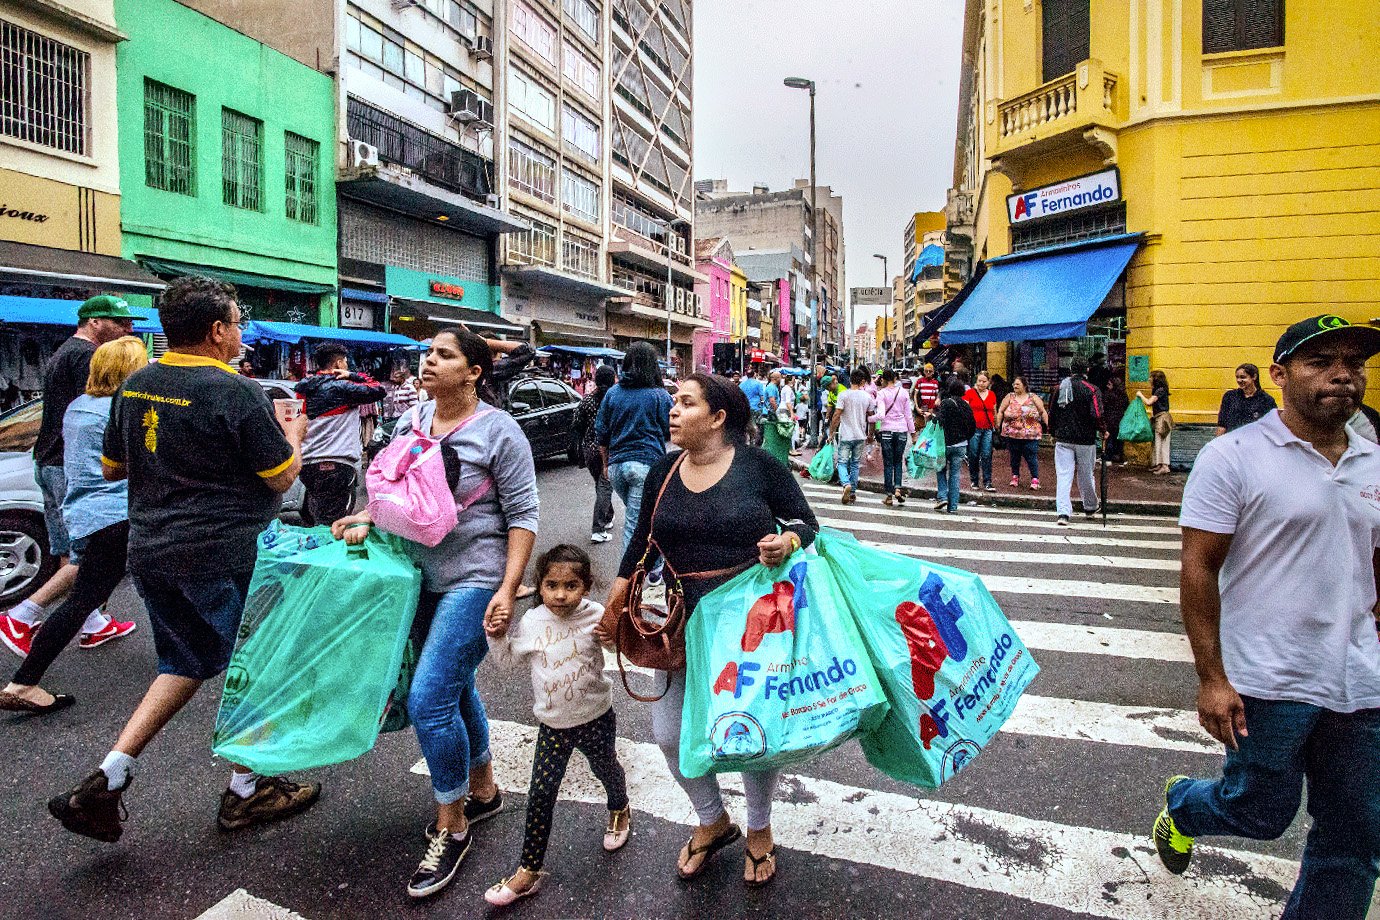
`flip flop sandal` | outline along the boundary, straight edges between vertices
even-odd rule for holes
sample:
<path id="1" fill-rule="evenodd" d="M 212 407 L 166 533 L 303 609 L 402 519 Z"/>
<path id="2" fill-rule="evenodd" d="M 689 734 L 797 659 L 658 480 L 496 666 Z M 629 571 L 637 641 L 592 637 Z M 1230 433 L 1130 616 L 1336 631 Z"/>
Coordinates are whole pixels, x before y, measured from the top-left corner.
<path id="1" fill-rule="evenodd" d="M 688 857 L 692 859 L 702 854 L 704 857 L 696 868 L 688 872 L 681 870 L 678 866 L 678 873 L 680 878 L 687 881 L 698 877 L 705 869 L 716 854 L 742 837 L 742 833 L 739 827 L 731 823 L 726 830 L 708 844 L 702 847 L 696 847 L 693 842 L 693 836 L 686 844 Z"/>
<path id="2" fill-rule="evenodd" d="M 36 703 L 12 693 L 0 692 L 0 711 L 20 712 L 35 715 L 44 715 L 70 707 L 76 703 L 75 697 L 68 694 L 55 693 L 53 701 L 47 705 Z"/>
<path id="3" fill-rule="evenodd" d="M 749 849 L 744 852 L 752 866 L 754 878 L 750 880 L 744 879 L 745 886 L 752 889 L 762 888 L 774 880 L 776 874 L 775 852 L 776 848 L 774 845 L 768 852 L 759 857 L 752 854 Z M 772 870 L 771 874 L 764 879 L 756 878 L 759 868 L 770 860 Z"/>

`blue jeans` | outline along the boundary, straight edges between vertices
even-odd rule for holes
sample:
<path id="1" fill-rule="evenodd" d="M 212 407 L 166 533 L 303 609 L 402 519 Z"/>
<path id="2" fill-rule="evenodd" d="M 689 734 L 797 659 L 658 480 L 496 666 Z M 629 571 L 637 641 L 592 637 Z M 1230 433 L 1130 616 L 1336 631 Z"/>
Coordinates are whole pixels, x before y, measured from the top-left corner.
<path id="1" fill-rule="evenodd" d="M 902 487 L 904 482 L 904 456 L 909 436 L 906 431 L 892 432 L 882 431 L 879 436 L 884 469 L 884 493 L 891 496 Z"/>
<path id="2" fill-rule="evenodd" d="M 1239 751 L 1227 750 L 1221 779 L 1177 782 L 1168 793 L 1169 813 L 1181 832 L 1190 836 L 1226 835 L 1275 840 L 1289 827 L 1299 808 L 1303 784 L 1307 782 L 1308 811 L 1313 818 L 1296 883 L 1281 920 L 1305 920 L 1325 917 L 1331 920 L 1364 920 L 1380 869 L 1380 708 L 1342 714 L 1304 703 L 1243 697 L 1248 735 L 1238 737 Z"/>
<path id="3" fill-rule="evenodd" d="M 625 520 L 623 532 L 622 549 L 625 551 L 637 526 L 645 481 L 650 469 L 650 464 L 637 461 L 628 461 L 609 465 L 609 477 L 612 487 L 624 504 Z"/>
<path id="4" fill-rule="evenodd" d="M 969 440 L 967 457 L 971 485 L 975 488 L 990 485 L 992 480 L 992 429 L 977 429 Z"/>
<path id="5" fill-rule="evenodd" d="M 228 668 L 244 614 L 251 574 L 247 572 L 191 578 L 181 573 L 133 573 L 133 582 L 145 605 L 151 626 L 158 663 L 158 673 L 205 681 L 214 677 Z"/>
<path id="6" fill-rule="evenodd" d="M 961 470 L 967 455 L 967 441 L 957 445 L 947 446 L 945 467 L 937 472 L 938 480 L 937 501 L 942 502 L 947 500 L 949 513 L 955 513 L 959 507 Z"/>
<path id="7" fill-rule="evenodd" d="M 50 553 L 56 557 L 69 556 L 70 540 L 63 515 L 62 508 L 66 493 L 65 471 L 63 466 L 35 466 L 35 480 L 43 497 L 45 526 L 47 530 Z"/>
<path id="8" fill-rule="evenodd" d="M 837 445 L 836 454 L 836 461 L 841 485 L 857 487 L 859 480 L 860 464 L 864 440 L 840 440 Z"/>
<path id="9" fill-rule="evenodd" d="M 1006 442 L 1010 455 L 1011 470 L 1013 478 L 1019 478 L 1021 461 L 1024 460 L 1030 471 L 1032 480 L 1039 478 L 1039 463 L 1038 456 L 1040 439 L 1012 439 L 1008 438 Z"/>
<path id="10" fill-rule="evenodd" d="M 436 800 L 442 805 L 456 802 L 468 795 L 470 770 L 490 761 L 488 720 L 475 683 L 476 670 L 489 649 L 483 629 L 483 615 L 495 591 L 489 588 L 461 587 L 441 595 L 414 674 L 406 706 L 415 726 L 419 744 L 428 766 Z"/>

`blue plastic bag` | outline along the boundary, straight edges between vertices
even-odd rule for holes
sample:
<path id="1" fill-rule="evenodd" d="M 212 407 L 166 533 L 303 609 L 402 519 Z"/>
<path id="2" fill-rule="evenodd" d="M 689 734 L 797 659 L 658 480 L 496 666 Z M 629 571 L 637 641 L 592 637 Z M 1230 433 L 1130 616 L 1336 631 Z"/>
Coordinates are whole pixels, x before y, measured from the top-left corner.
<path id="1" fill-rule="evenodd" d="M 826 561 L 811 553 L 799 550 L 777 569 L 755 566 L 704 597 L 697 605 L 686 630 L 687 665 L 679 764 L 685 776 L 696 777 L 712 772 L 767 770 L 807 760 L 879 725 L 887 707 L 879 682 Z"/>
<path id="2" fill-rule="evenodd" d="M 837 473 L 834 462 L 834 447 L 832 443 L 826 443 L 819 450 L 809 465 L 808 470 L 810 477 L 820 482 L 830 482 Z"/>
<path id="3" fill-rule="evenodd" d="M 946 462 L 946 442 L 942 427 L 937 420 L 931 419 L 917 435 L 915 444 L 907 456 L 907 469 L 912 479 L 921 479 L 926 473 L 944 469 Z"/>
<path id="4" fill-rule="evenodd" d="M 356 548 L 332 539 L 328 529 L 291 527 L 276 522 L 259 537 L 259 550 L 235 650 L 227 671 L 213 738 L 213 752 L 267 776 L 347 761 L 368 752 L 374 745 L 392 693 L 398 685 L 403 655 L 420 593 L 421 575 L 403 550 L 402 540 L 375 531 Z"/>
<path id="5" fill-rule="evenodd" d="M 814 544 L 831 569 L 848 604 L 891 707 L 881 725 L 859 739 L 867 761 L 893 779 L 933 789 L 965 767 L 996 734 L 1039 669 L 980 578 L 972 573 L 862 546 L 850 535 L 825 527 Z"/>

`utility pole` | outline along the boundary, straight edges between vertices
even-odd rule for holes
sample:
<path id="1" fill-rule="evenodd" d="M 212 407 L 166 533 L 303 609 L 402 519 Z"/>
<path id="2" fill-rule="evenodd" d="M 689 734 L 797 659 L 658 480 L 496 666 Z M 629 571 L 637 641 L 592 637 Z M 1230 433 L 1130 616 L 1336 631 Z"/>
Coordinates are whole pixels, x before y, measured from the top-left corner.
<path id="1" fill-rule="evenodd" d="M 810 290 L 809 294 L 811 335 L 810 358 L 810 403 L 808 419 L 809 434 L 812 442 L 818 444 L 820 429 L 818 382 L 814 372 L 818 362 L 818 340 L 819 336 L 817 274 L 817 250 L 819 223 L 817 216 L 816 137 L 815 101 L 816 85 L 813 80 L 795 77 L 785 78 L 784 85 L 790 88 L 807 89 L 809 93 L 809 142 L 811 215 L 810 219 L 811 241 Z"/>

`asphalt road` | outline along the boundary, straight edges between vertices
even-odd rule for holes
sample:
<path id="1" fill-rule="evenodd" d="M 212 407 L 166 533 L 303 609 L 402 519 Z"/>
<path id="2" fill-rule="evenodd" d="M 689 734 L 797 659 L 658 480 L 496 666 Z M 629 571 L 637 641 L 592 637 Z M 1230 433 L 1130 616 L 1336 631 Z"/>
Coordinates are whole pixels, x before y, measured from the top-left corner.
<path id="1" fill-rule="evenodd" d="M 1066 531 L 1040 512 L 969 508 L 949 519 L 914 501 L 903 510 L 885 509 L 871 493 L 844 510 L 833 488 L 805 486 L 824 523 L 892 548 L 982 574 L 1043 669 L 1005 729 L 967 770 L 936 792 L 913 789 L 873 771 L 852 742 L 792 772 L 779 787 L 775 823 L 780 851 L 779 879 L 762 892 L 743 889 L 741 847 L 730 849 L 693 885 L 676 881 L 673 860 L 693 818 L 652 742 L 647 708 L 615 690 L 621 749 L 635 811 L 632 841 L 613 856 L 599 846 L 606 809 L 581 759 L 575 757 L 556 816 L 545 890 L 507 912 L 516 917 L 984 917 L 1253 918 L 1276 917 L 1296 872 L 1305 826 L 1300 822 L 1271 844 L 1229 840 L 1201 849 L 1189 874 L 1177 879 L 1161 869 L 1147 837 L 1167 775 L 1210 775 L 1221 765 L 1220 752 L 1195 724 L 1193 673 L 1177 623 L 1177 533 L 1172 520 L 1114 517 L 1108 530 L 1080 520 Z M 229 769 L 208 751 L 220 686 L 209 684 L 141 760 L 124 839 L 110 846 L 67 834 L 47 815 L 44 803 L 97 765 L 153 674 L 154 658 L 145 615 L 127 584 L 117 594 L 113 609 L 141 623 L 137 635 L 94 651 L 69 650 L 50 672 L 47 686 L 77 694 L 78 706 L 46 719 L 0 718 L 0 835 L 9 857 L 0 876 L 0 920 L 44 918 L 368 918 L 488 916 L 481 893 L 515 866 L 519 846 L 534 723 L 528 679 L 481 668 L 480 687 L 492 721 L 497 769 L 509 808 L 478 831 L 476 843 L 452 888 L 426 903 L 411 903 L 403 889 L 422 852 L 432 799 L 412 734 L 384 735 L 369 757 L 311 774 L 326 785 L 319 805 L 291 822 L 234 834 L 220 833 L 213 820 Z M 541 549 L 563 540 L 588 545 L 592 483 L 580 468 L 543 467 Z M 617 541 L 591 549 L 601 600 L 617 561 Z M 729 786 L 730 808 L 742 820 L 741 795 Z"/>

